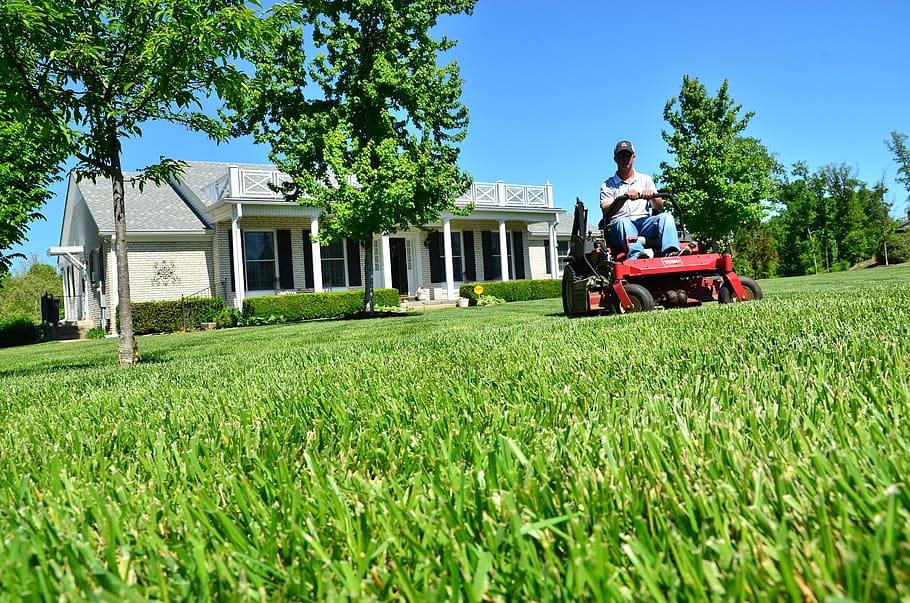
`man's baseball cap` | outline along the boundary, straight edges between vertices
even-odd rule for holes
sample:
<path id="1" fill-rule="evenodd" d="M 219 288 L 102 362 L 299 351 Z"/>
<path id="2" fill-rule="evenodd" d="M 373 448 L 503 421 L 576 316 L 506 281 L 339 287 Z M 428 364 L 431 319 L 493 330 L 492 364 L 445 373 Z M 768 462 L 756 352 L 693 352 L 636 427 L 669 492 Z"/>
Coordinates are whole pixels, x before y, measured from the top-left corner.
<path id="1" fill-rule="evenodd" d="M 634 147 L 630 141 L 623 140 L 619 142 L 615 145 L 614 152 L 614 156 L 618 155 L 622 152 L 627 152 L 635 154 Z"/>

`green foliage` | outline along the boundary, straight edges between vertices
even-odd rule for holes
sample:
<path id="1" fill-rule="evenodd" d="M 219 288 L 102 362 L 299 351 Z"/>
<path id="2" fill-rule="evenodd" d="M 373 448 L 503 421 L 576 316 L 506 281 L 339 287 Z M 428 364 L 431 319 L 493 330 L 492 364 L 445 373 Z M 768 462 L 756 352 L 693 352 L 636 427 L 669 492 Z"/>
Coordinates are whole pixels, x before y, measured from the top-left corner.
<path id="1" fill-rule="evenodd" d="M 895 179 L 903 184 L 907 192 L 910 193 L 910 149 L 907 145 L 907 135 L 896 131 L 891 131 L 891 141 L 885 141 L 886 146 L 893 154 L 898 165 L 897 175 Z"/>
<path id="2" fill-rule="evenodd" d="M 162 333 L 194 329 L 206 322 L 212 322 L 225 307 L 222 298 L 189 298 L 184 300 L 153 301 L 147 302 L 136 302 L 132 304 L 134 328 L 136 334 Z"/>
<path id="3" fill-rule="evenodd" d="M 750 276 L 756 279 L 775 277 L 776 273 L 778 260 L 778 250 L 772 224 L 767 221 L 742 227 L 738 230 L 734 238 L 734 247 L 732 255 L 735 270 L 738 274 Z"/>
<path id="4" fill-rule="evenodd" d="M 905 262 L 910 262 L 910 233 L 890 233 L 887 238 L 887 256 L 889 264 L 897 264 Z M 877 260 L 879 264 L 884 264 L 886 255 L 883 240 L 876 254 Z"/>
<path id="5" fill-rule="evenodd" d="M 95 326 L 97 327 L 93 327 L 86 332 L 85 337 L 87 339 L 101 339 L 105 338 L 107 334 L 103 328 Z"/>
<path id="6" fill-rule="evenodd" d="M 504 282 L 464 283 L 459 290 L 459 295 L 471 300 L 473 306 L 480 294 L 498 297 L 508 302 L 561 297 L 561 281 L 557 279 L 537 279 L 535 280 L 519 280 Z M 475 293 L 475 288 L 479 285 L 483 288 L 482 294 Z"/>
<path id="7" fill-rule="evenodd" d="M 21 269 L 0 277 L 0 319 L 25 315 L 37 324 L 42 322 L 41 307 L 41 296 L 48 293 L 61 300 L 63 296 L 62 279 L 53 266 L 46 264 L 40 263 L 37 257 L 33 256 L 28 264 Z"/>
<path id="8" fill-rule="evenodd" d="M 742 136 L 754 112 L 749 112 L 740 117 L 741 105 L 735 105 L 728 93 L 728 84 L 725 80 L 713 98 L 699 80 L 685 75 L 679 96 L 665 103 L 664 118 L 672 129 L 662 133 L 670 154 L 675 157 L 677 166 L 662 161 L 661 185 L 674 192 L 683 211 L 687 227 L 698 239 L 718 241 L 725 240 L 742 227 L 759 221 L 764 216 L 764 204 L 774 197 L 776 185 L 775 176 L 780 170 L 778 163 L 759 140 Z"/>
<path id="9" fill-rule="evenodd" d="M 458 211 L 453 201 L 471 185 L 470 176 L 458 167 L 459 144 L 465 137 L 468 120 L 467 109 L 461 102 L 462 83 L 456 62 L 438 67 L 439 54 L 453 48 L 454 41 L 433 38 L 439 16 L 471 13 L 476 0 L 405 0 L 397 2 L 367 0 L 360 2 L 306 2 L 276 6 L 269 21 L 269 44 L 254 60 L 257 72 L 250 95 L 237 105 L 239 129 L 270 145 L 272 161 L 293 179 L 282 186 L 287 198 L 325 209 L 319 232 L 324 242 L 342 238 L 370 242 L 375 234 L 405 229 L 437 220 L 442 210 Z M 372 304 L 372 267 L 365 278 L 365 299 Z M 364 266 L 372 266 L 372 246 L 365 246 Z M 308 47 L 319 53 L 309 61 L 305 55 Z"/>
<path id="10" fill-rule="evenodd" d="M 506 303 L 506 300 L 492 295 L 479 295 L 476 300 L 476 305 L 481 307 L 486 306 L 491 306 Z"/>
<path id="11" fill-rule="evenodd" d="M 0 320 L 0 347 L 9 347 L 27 345 L 33 343 L 39 339 L 39 330 L 36 324 L 27 316 L 18 316 Z"/>
<path id="12" fill-rule="evenodd" d="M 37 111 L 24 109 L 13 111 L 0 83 L 0 276 L 10 269 L 12 260 L 23 255 L 5 253 L 13 246 L 22 242 L 26 235 L 29 223 L 37 219 L 45 219 L 39 210 L 52 194 L 49 187 L 59 180 L 65 155 L 61 138 L 47 123 Z"/>
<path id="13" fill-rule="evenodd" d="M 0 92 L 3 108 L 17 115 L 38 115 L 54 141 L 61 140 L 66 153 L 76 158 L 79 177 L 104 178 L 111 180 L 119 288 L 117 292 L 120 332 L 118 353 L 121 365 L 132 365 L 138 356 L 135 344 L 127 262 L 123 171 L 121 164 L 121 146 L 123 138 L 142 137 L 141 124 L 157 120 L 178 123 L 222 141 L 229 138 L 229 129 L 200 110 L 203 98 L 213 94 L 227 102 L 243 94 L 244 75 L 234 63 L 250 45 L 259 43 L 259 18 L 245 0 L 212 3 L 205 0 L 37 0 L 5 0 L 0 6 Z M 163 158 L 159 164 L 144 169 L 134 185 L 163 181 L 177 173 L 181 164 Z"/>
<path id="14" fill-rule="evenodd" d="M 782 601 L 898 601 L 906 598 L 910 518 L 905 477 L 910 474 L 907 361 L 910 356 L 910 270 L 910 266 L 766 281 L 764 302 L 568 320 L 558 299 L 505 304 L 475 312 L 443 309 L 392 320 L 323 321 L 148 338 L 143 343 L 144 366 L 124 377 L 108 360 L 117 342 L 104 340 L 0 350 L 0 389 L 4 442 L 0 449 L 0 578 L 6 598 L 48 601 Z"/>
<path id="15" fill-rule="evenodd" d="M 895 222 L 889 215 L 889 205 L 884 201 L 885 189 L 880 183 L 871 189 L 857 178 L 854 169 L 843 164 L 825 166 L 810 174 L 804 163 L 798 163 L 793 166 L 792 178 L 780 187 L 781 211 L 772 221 L 778 244 L 779 272 L 784 275 L 800 275 L 834 270 L 843 265 L 850 266 L 871 259 L 881 247 L 884 237 L 894 230 Z"/>
<path id="16" fill-rule="evenodd" d="M 215 319 L 216 328 L 220 329 L 237 327 L 242 321 L 242 313 L 232 306 L 223 308 L 216 316 Z"/>
<path id="17" fill-rule="evenodd" d="M 243 317 L 248 324 L 272 324 L 305 320 L 354 316 L 364 312 L 365 306 L 362 293 L 354 291 L 288 294 L 269 296 L 251 297 L 244 300 Z M 380 289 L 375 291 L 375 302 L 377 306 L 399 306 L 399 292 L 395 289 Z"/>

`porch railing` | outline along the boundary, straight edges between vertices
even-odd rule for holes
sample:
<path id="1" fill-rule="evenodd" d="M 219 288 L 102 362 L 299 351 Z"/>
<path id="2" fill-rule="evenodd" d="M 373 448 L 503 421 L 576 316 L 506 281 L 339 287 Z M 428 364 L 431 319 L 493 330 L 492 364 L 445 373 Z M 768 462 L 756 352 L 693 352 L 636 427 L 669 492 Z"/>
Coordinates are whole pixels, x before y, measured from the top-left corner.
<path id="1" fill-rule="evenodd" d="M 539 208 L 554 208 L 551 184 L 533 185 L 508 184 L 500 181 L 494 183 L 474 182 L 466 193 L 456 199 L 456 205 L 463 207 L 471 203 L 478 207 Z M 284 197 L 273 189 L 290 178 L 278 170 L 261 170 L 231 167 L 228 181 L 220 181 L 212 185 L 210 193 L 215 198 L 221 198 L 226 192 L 230 198 L 262 199 L 279 199 Z"/>
<path id="2" fill-rule="evenodd" d="M 552 186 L 548 183 L 541 186 L 510 184 L 502 182 L 490 183 L 474 182 L 466 193 L 456 199 L 456 205 L 463 207 L 471 203 L 478 207 L 538 208 L 553 208 Z"/>

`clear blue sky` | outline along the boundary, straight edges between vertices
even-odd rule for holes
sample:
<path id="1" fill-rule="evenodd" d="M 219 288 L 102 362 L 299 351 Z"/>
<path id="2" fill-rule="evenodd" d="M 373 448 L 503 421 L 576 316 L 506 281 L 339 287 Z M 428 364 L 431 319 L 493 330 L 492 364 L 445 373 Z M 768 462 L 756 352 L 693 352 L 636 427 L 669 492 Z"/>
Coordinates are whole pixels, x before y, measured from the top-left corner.
<path id="1" fill-rule="evenodd" d="M 662 137 L 664 104 L 679 92 L 684 74 L 699 79 L 713 96 L 726 78 L 732 98 L 746 110 L 756 112 L 745 134 L 758 138 L 788 169 L 795 161 L 806 160 L 811 171 L 828 164 L 848 164 L 870 186 L 884 177 L 895 217 L 906 214 L 908 193 L 893 180 L 897 167 L 884 142 L 893 130 L 910 134 L 910 88 L 905 61 L 910 57 L 910 3 L 906 0 L 868 0 L 862 3 L 809 0 L 730 2 L 717 0 L 684 2 L 669 0 L 617 3 L 605 0 L 479 0 L 473 16 L 445 18 L 439 29 L 460 43 L 447 57 L 458 60 L 465 83 L 463 98 L 470 110 L 471 123 L 460 161 L 476 180 L 526 184 L 553 183 L 557 206 L 569 209 L 578 196 L 590 206 L 597 199 L 600 183 L 616 169 L 611 157 L 613 144 L 620 139 L 632 139 L 637 149 L 636 168 L 654 174 L 668 157 Z M 267 163 L 267 151 L 244 139 L 219 146 L 169 125 L 147 125 L 144 138 L 125 143 L 124 169 L 136 170 L 163 155 L 179 159 Z M 65 184 L 43 210 L 48 219 L 31 224 L 28 242 L 16 250 L 48 262 L 47 248 L 59 244 Z"/>

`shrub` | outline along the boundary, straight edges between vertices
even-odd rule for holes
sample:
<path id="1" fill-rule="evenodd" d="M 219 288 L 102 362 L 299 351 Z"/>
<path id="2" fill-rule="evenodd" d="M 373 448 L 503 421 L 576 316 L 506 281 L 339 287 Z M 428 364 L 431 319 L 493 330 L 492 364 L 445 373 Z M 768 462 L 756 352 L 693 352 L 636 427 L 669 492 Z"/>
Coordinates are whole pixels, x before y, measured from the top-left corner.
<path id="1" fill-rule="evenodd" d="M 244 300 L 243 317 L 248 324 L 262 324 L 262 321 L 273 322 L 290 322 L 315 319 L 353 316 L 364 310 L 363 291 L 354 291 L 288 294 L 250 298 Z M 374 307 L 399 306 L 400 300 L 398 291 L 394 289 L 375 289 L 374 294 Z"/>
<path id="2" fill-rule="evenodd" d="M 133 325 L 134 333 L 138 335 L 153 333 L 171 332 L 186 329 L 193 329 L 205 322 L 211 322 L 224 307 L 223 299 L 219 298 L 189 298 L 191 299 L 144 302 L 136 302 L 132 304 Z"/>
<path id="3" fill-rule="evenodd" d="M 476 301 L 476 306 L 488 306 L 501 304 L 506 303 L 504 299 L 491 295 L 484 295 L 479 295 Z"/>
<path id="4" fill-rule="evenodd" d="M 469 298 L 472 305 L 477 305 L 479 295 L 491 295 L 507 302 L 518 301 L 526 301 L 540 299 L 556 298 L 561 296 L 561 281 L 557 279 L 539 279 L 535 280 L 520 280 L 505 282 L 467 283 L 461 286 L 459 292 L 460 296 Z M 478 284 L 483 289 L 481 294 L 474 291 Z"/>
<path id="5" fill-rule="evenodd" d="M 106 337 L 106 333 L 103 328 L 95 326 L 97 327 L 93 327 L 87 331 L 85 337 L 88 339 L 101 339 Z"/>
<path id="6" fill-rule="evenodd" d="M 24 316 L 16 316 L 0 321 L 0 347 L 9 347 L 32 344 L 39 339 L 39 330 L 30 317 Z"/>
<path id="7" fill-rule="evenodd" d="M 897 264 L 910 261 L 910 233 L 890 233 L 887 239 L 889 264 Z M 877 254 L 877 259 L 880 264 L 884 264 L 885 256 L 884 245 L 880 244 Z"/>
<path id="8" fill-rule="evenodd" d="M 243 318 L 240 311 L 233 307 L 224 307 L 215 318 L 215 325 L 217 329 L 230 328 L 238 326 Z"/>

